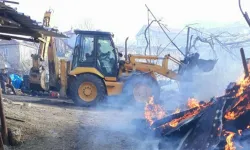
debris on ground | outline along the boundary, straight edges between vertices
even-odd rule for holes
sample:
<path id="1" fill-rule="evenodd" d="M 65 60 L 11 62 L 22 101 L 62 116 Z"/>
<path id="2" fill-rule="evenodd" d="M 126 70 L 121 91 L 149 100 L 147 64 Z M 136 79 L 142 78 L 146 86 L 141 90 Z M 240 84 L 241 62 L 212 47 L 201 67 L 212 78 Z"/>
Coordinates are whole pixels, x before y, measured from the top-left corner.
<path id="1" fill-rule="evenodd" d="M 34 149 L 38 150 L 51 149 L 63 149 L 67 150 L 74 149 L 101 149 L 106 150 L 129 149 L 136 149 L 145 143 L 144 141 L 137 138 L 135 130 L 128 120 L 132 120 L 135 118 L 139 118 L 132 109 L 122 111 L 120 108 L 99 108 L 93 109 L 77 107 L 70 101 L 58 99 L 50 99 L 38 97 L 8 95 L 4 95 L 4 104 L 7 126 L 12 130 L 18 129 L 16 133 L 18 141 L 20 140 L 21 144 L 18 142 L 18 146 L 8 146 L 9 149 L 21 150 Z M 31 108 L 23 107 L 27 104 L 31 104 Z M 119 117 L 109 117 L 115 114 L 119 114 Z M 109 138 L 108 142 L 106 139 L 107 135 Z M 21 137 L 18 136 L 20 130 Z"/>
<path id="2" fill-rule="evenodd" d="M 161 149 L 167 148 L 165 147 L 168 146 L 163 144 L 171 142 L 174 144 L 174 147 L 179 147 L 180 150 L 193 149 L 219 149 L 232 150 L 236 148 L 233 140 L 237 139 L 238 144 L 250 139 L 243 135 L 249 132 L 250 118 L 249 120 L 250 108 L 250 76 L 242 79 L 237 83 L 231 83 L 226 90 L 226 94 L 224 96 L 218 97 L 212 99 L 208 102 L 200 104 L 195 102 L 190 99 L 188 105 L 190 109 L 176 113 L 171 114 L 167 115 L 164 111 L 159 105 L 155 104 L 152 98 L 149 102 L 145 107 L 145 117 L 150 126 L 150 129 L 154 132 L 155 136 L 163 137 Z M 191 103 L 194 103 L 193 108 Z"/>

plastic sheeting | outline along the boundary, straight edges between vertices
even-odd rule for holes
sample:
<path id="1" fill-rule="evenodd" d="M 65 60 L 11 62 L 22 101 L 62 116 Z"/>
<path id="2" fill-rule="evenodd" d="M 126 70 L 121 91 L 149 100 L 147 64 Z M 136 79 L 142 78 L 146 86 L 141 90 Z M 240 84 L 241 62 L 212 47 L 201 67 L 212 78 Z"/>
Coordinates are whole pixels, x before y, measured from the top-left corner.
<path id="1" fill-rule="evenodd" d="M 19 89 L 21 88 L 23 80 L 24 79 L 19 76 L 15 74 L 11 74 L 10 77 L 12 82 L 12 86 L 13 84 L 14 88 Z"/>

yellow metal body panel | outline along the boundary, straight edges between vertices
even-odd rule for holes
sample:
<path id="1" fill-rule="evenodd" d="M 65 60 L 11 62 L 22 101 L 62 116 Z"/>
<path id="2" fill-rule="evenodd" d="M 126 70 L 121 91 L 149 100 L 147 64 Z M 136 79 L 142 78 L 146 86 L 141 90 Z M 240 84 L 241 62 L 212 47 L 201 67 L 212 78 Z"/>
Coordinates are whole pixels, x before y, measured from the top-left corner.
<path id="1" fill-rule="evenodd" d="M 151 73 L 152 77 L 155 78 L 154 72 L 155 72 L 171 79 L 177 80 L 178 79 L 178 75 L 174 72 L 168 68 L 168 61 L 170 60 L 178 64 L 180 64 L 182 63 L 169 55 L 167 55 L 162 58 L 156 56 L 152 56 L 134 55 L 129 55 L 129 61 L 124 64 L 124 66 L 126 71 L 138 71 Z M 155 60 L 162 59 L 162 65 L 159 65 L 147 62 L 141 62 L 135 61 L 138 59 L 151 60 Z"/>
<path id="2" fill-rule="evenodd" d="M 71 70 L 69 74 L 72 75 L 78 75 L 84 73 L 92 73 L 97 75 L 102 78 L 104 78 L 104 77 L 96 68 L 88 67 L 78 67 L 76 68 L 72 70 Z"/>
<path id="3" fill-rule="evenodd" d="M 119 95 L 122 91 L 123 86 L 123 82 L 113 82 L 105 81 L 107 92 L 107 93 L 109 96 L 114 95 Z"/>
<path id="4" fill-rule="evenodd" d="M 105 79 L 104 77 L 105 81 L 117 81 L 117 78 L 115 77 L 105 77 Z"/>

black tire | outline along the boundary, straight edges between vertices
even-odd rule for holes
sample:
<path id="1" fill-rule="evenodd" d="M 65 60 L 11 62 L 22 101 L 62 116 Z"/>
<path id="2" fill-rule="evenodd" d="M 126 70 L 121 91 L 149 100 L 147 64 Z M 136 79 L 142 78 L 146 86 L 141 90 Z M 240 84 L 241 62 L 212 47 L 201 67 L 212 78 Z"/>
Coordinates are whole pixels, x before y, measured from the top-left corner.
<path id="1" fill-rule="evenodd" d="M 141 74 L 137 75 L 132 75 L 126 82 L 125 80 L 123 91 L 123 95 L 127 97 L 127 99 L 130 99 L 132 103 L 133 102 L 139 103 L 138 102 L 134 96 L 134 92 L 133 92 L 136 87 L 136 85 L 141 84 L 145 85 L 150 88 L 152 93 L 151 93 L 154 98 L 154 102 L 159 101 L 160 93 L 160 88 L 157 81 L 151 76 L 147 74 Z M 149 101 L 146 98 L 144 102 Z"/>
<path id="2" fill-rule="evenodd" d="M 89 106 L 93 106 L 97 104 L 97 102 L 104 100 L 106 96 L 106 89 L 102 79 L 96 76 L 97 75 L 89 74 L 82 74 L 78 76 L 70 83 L 70 87 L 69 92 L 70 90 L 70 96 L 74 103 L 79 106 L 83 106 L 87 107 Z M 88 102 L 84 100 L 80 97 L 78 93 L 78 89 L 79 89 L 82 83 L 86 82 L 84 83 L 89 82 L 93 84 L 96 88 L 97 92 L 97 97 L 96 95 L 95 99 L 90 102 Z"/>

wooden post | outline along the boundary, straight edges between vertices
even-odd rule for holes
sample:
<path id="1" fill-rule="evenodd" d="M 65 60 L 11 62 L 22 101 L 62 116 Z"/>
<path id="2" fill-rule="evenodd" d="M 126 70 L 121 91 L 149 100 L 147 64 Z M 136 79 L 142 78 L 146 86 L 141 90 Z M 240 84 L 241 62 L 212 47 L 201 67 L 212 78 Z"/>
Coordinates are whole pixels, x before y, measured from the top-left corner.
<path id="1" fill-rule="evenodd" d="M 66 91 L 67 89 L 67 64 L 66 60 L 61 59 L 60 62 L 60 72 L 61 70 L 60 75 L 61 86 L 60 89 L 60 97 L 64 98 L 67 97 Z"/>
<path id="2" fill-rule="evenodd" d="M 8 138 L 8 132 L 7 128 L 5 115 L 4 112 L 2 97 L 2 89 L 0 89 L 0 111 L 1 125 L 1 131 L 3 143 L 6 145 L 9 145 Z"/>
<path id="3" fill-rule="evenodd" d="M 0 150 L 4 150 L 3 139 L 2 141 L 2 136 L 0 136 Z"/>
<path id="4" fill-rule="evenodd" d="M 71 61 L 67 61 L 67 66 L 66 71 L 67 69 L 67 74 L 69 74 L 71 70 Z"/>
<path id="5" fill-rule="evenodd" d="M 241 47 L 240 51 L 242 59 L 243 66 L 245 73 L 245 78 L 248 77 L 249 77 L 249 72 L 246 59 L 245 56 L 244 49 L 242 48 Z"/>

